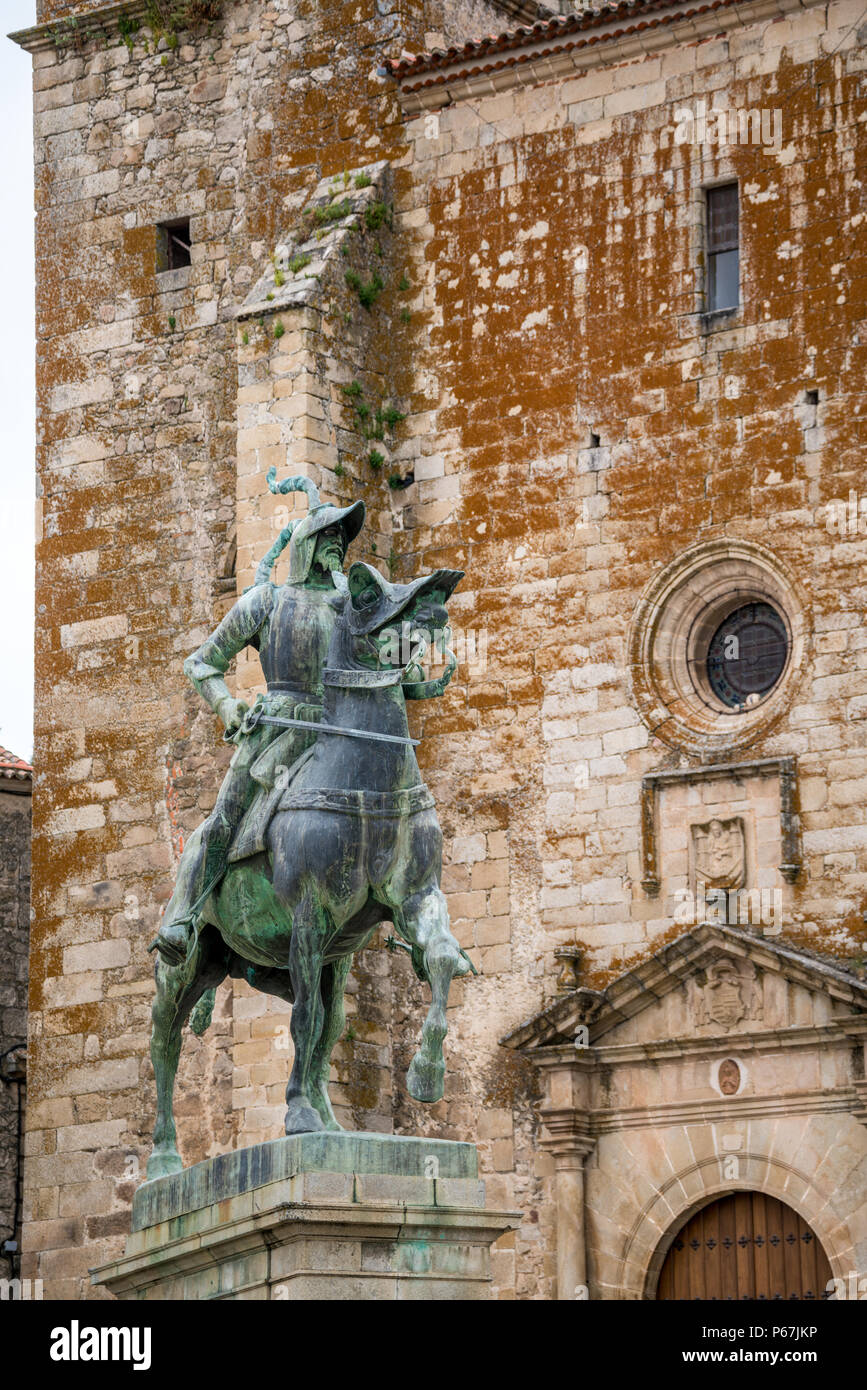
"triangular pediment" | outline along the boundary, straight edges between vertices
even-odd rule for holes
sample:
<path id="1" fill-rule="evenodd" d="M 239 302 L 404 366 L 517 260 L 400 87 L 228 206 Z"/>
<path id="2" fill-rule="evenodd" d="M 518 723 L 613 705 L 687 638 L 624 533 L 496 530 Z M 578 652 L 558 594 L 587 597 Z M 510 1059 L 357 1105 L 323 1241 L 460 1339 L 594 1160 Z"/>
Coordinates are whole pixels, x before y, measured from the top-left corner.
<path id="1" fill-rule="evenodd" d="M 675 939 L 610 983 L 604 991 L 580 988 L 562 996 L 500 1040 L 509 1049 L 528 1051 L 573 1044 L 579 1028 L 587 1027 L 589 1044 L 620 1042 L 736 1030 L 781 1028 L 830 1021 L 830 1015 L 863 1014 L 867 1009 L 867 983 L 844 964 L 770 937 L 727 926 L 704 923 Z M 812 1011 L 810 996 L 821 996 Z"/>

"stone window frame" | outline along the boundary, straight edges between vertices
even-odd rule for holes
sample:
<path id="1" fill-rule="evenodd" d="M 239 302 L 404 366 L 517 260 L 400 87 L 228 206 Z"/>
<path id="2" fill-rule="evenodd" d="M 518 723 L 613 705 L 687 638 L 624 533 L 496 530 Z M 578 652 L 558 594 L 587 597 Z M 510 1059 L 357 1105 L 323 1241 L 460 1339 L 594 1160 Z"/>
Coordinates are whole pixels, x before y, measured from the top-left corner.
<path id="1" fill-rule="evenodd" d="M 748 249 L 743 233 L 743 217 L 742 182 L 728 152 L 718 152 L 714 146 L 714 153 L 702 157 L 690 164 L 687 175 L 690 183 L 688 199 L 689 263 L 693 273 L 692 305 L 698 332 L 704 339 L 716 332 L 744 327 L 745 289 L 748 279 Z M 739 304 L 731 308 L 714 311 L 707 310 L 708 266 L 707 227 L 707 193 L 710 189 L 735 183 L 738 189 L 739 221 Z"/>
<path id="2" fill-rule="evenodd" d="M 808 664 L 811 641 L 808 601 L 804 590 L 773 553 L 755 542 L 724 537 L 690 546 L 649 580 L 634 611 L 629 640 L 629 667 L 634 701 L 647 728 L 671 747 L 706 758 L 748 746 L 764 736 L 778 723 L 790 706 Z M 768 602 L 781 614 L 789 635 L 789 651 L 786 666 L 776 685 L 751 708 L 731 709 L 712 692 L 704 664 L 708 642 L 729 613 L 750 602 Z"/>
<path id="3" fill-rule="evenodd" d="M 641 787 L 641 852 L 642 872 L 641 885 L 647 896 L 656 897 L 661 887 L 658 851 L 658 797 L 661 787 L 701 781 L 730 779 L 741 780 L 751 776 L 776 776 L 779 780 L 780 802 L 780 830 L 783 858 L 778 870 L 787 883 L 794 884 L 803 866 L 797 787 L 797 759 L 792 755 L 733 763 L 715 764 L 708 767 L 662 771 L 643 776 Z"/>

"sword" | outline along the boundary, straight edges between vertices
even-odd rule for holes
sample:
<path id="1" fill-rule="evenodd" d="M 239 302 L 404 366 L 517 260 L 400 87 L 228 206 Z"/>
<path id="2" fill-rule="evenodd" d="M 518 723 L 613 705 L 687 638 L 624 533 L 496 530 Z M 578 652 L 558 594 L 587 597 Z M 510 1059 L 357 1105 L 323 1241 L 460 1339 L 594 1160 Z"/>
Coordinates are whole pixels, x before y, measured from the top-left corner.
<path id="1" fill-rule="evenodd" d="M 260 723 L 273 726 L 342 735 L 356 738 L 403 745 L 418 746 L 420 741 L 409 737 L 397 736 L 331 725 L 320 722 L 283 718 L 262 714 L 260 705 L 250 710 L 245 717 L 238 732 L 245 734 L 251 733 Z M 236 735 L 232 735 L 230 741 L 234 741 Z"/>

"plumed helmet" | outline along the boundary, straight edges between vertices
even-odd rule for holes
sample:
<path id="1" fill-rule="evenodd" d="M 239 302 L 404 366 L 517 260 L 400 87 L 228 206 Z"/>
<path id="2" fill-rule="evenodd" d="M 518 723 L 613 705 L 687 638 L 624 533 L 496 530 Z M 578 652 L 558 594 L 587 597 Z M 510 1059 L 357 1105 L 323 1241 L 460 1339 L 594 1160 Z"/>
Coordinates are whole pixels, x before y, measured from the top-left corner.
<path id="1" fill-rule="evenodd" d="M 276 480 L 276 468 L 271 468 L 266 476 L 269 489 L 273 494 L 284 494 L 294 491 L 303 491 L 308 495 L 309 511 L 305 518 L 284 528 L 278 540 L 259 565 L 256 576 L 256 583 L 268 582 L 272 568 L 283 549 L 289 543 L 290 559 L 288 584 L 301 584 L 307 579 L 313 560 L 318 532 L 337 524 L 343 530 L 346 547 L 360 533 L 365 517 L 365 504 L 360 500 L 344 508 L 321 502 L 316 485 L 308 478 L 295 475 L 278 484 Z"/>

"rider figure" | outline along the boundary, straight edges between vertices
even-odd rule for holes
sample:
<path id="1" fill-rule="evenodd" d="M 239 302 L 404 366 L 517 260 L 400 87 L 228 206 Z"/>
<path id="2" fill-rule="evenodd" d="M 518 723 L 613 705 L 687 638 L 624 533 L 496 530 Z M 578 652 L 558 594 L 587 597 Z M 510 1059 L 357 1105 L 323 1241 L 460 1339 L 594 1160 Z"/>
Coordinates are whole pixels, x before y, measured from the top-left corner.
<path id="1" fill-rule="evenodd" d="M 256 584 L 242 596 L 212 634 L 184 663 L 185 674 L 226 726 L 224 738 L 238 744 L 212 813 L 188 841 L 179 864 L 175 889 L 154 944 L 169 964 L 183 963 L 194 934 L 199 911 L 225 871 L 233 838 L 258 789 L 272 785 L 275 769 L 288 769 L 313 743 L 316 735 L 260 723 L 251 728 L 247 704 L 232 697 L 224 678 L 232 659 L 247 645 L 257 648 L 269 693 L 257 698 L 257 707 L 268 716 L 316 721 L 322 719 L 322 671 L 335 622 L 345 601 L 346 583 L 341 570 L 348 545 L 361 531 L 365 509 L 361 500 L 343 509 L 320 503 L 317 488 L 306 478 L 292 477 L 278 486 L 273 468 L 267 477 L 271 492 L 306 491 L 311 509 L 301 523 L 285 529 L 257 570 Z M 288 540 L 291 568 L 285 585 L 275 586 L 269 579 L 271 567 Z M 261 837 L 246 852 L 264 847 Z"/>

